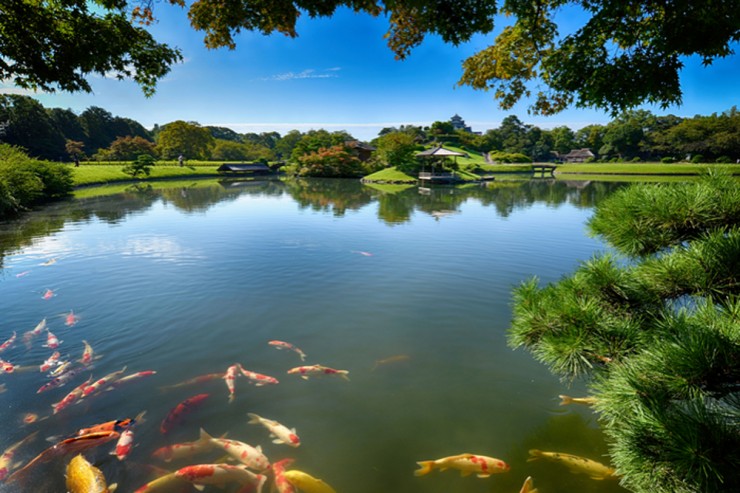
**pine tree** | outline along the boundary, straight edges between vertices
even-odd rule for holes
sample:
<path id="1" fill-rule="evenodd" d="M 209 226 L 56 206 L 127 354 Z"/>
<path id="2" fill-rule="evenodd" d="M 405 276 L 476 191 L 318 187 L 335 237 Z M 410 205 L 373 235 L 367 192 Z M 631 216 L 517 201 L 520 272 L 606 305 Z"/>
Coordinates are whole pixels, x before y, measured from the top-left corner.
<path id="1" fill-rule="evenodd" d="M 536 278 L 523 283 L 514 291 L 514 318 L 508 337 L 512 347 L 523 346 L 563 379 L 586 378 L 597 401 L 595 408 L 610 445 L 610 454 L 625 487 L 637 492 L 740 492 L 740 188 L 732 177 L 714 172 L 694 184 L 640 185 L 622 189 L 600 204 L 588 226 L 591 234 L 602 237 L 624 257 L 602 254 L 581 265 L 576 272 L 556 283 L 541 288 Z"/>

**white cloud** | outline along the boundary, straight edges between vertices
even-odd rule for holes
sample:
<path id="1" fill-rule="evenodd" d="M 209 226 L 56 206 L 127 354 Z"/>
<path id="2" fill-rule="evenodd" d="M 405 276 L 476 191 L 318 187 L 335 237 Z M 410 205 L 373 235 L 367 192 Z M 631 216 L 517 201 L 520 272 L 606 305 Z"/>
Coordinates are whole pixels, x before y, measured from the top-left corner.
<path id="1" fill-rule="evenodd" d="M 44 92 L 42 91 L 36 91 L 29 89 L 20 88 L 9 84 L 4 83 L 0 80 L 0 94 L 14 94 L 19 95 L 34 96 Z"/>
<path id="2" fill-rule="evenodd" d="M 315 79 L 338 78 L 337 72 L 342 69 L 339 67 L 333 67 L 333 68 L 317 71 L 314 69 L 305 69 L 300 72 L 287 72 L 258 79 L 264 81 L 283 81 L 301 79 Z"/>

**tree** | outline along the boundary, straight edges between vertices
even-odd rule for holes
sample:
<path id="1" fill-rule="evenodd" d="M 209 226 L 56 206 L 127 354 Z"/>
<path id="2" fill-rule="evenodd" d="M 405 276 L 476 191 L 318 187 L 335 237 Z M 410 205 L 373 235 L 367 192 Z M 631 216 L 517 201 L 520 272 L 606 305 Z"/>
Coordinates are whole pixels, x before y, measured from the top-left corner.
<path id="1" fill-rule="evenodd" d="M 24 148 L 30 156 L 53 160 L 60 160 L 65 154 L 65 138 L 56 127 L 43 106 L 36 100 L 27 96 L 1 94 L 0 99 L 0 121 L 3 125 L 0 135 L 0 142 Z"/>
<path id="2" fill-rule="evenodd" d="M 155 158 L 148 154 L 141 154 L 133 161 L 123 167 L 122 171 L 136 179 L 140 175 L 150 176 L 151 168 L 155 163 Z"/>
<path id="3" fill-rule="evenodd" d="M 610 451 L 623 485 L 636 492 L 731 492 L 740 490 L 740 419 L 740 283 L 740 191 L 731 176 L 714 174 L 697 183 L 658 186 L 644 185 L 623 189 L 600 203 L 588 225 L 592 233 L 603 238 L 618 252 L 631 258 L 631 263 L 610 255 L 599 256 L 581 265 L 572 276 L 541 288 L 535 278 L 522 284 L 514 292 L 514 316 L 508 339 L 512 346 L 525 348 L 565 379 L 586 378 L 597 401 L 595 407 L 609 441 Z"/>
<path id="4" fill-rule="evenodd" d="M 66 140 L 65 149 L 66 153 L 74 160 L 78 160 L 85 156 L 84 149 L 84 143 L 80 141 L 76 141 L 68 139 Z"/>
<path id="5" fill-rule="evenodd" d="M 386 166 L 395 166 L 402 169 L 410 165 L 414 165 L 416 161 L 415 155 L 418 146 L 413 135 L 409 133 L 397 131 L 385 134 L 374 141 L 376 149 L 376 155 L 378 160 Z"/>
<path id="6" fill-rule="evenodd" d="M 156 155 L 156 147 L 154 143 L 139 136 L 127 136 L 116 138 L 110 146 L 107 155 L 108 159 L 115 161 L 131 161 L 136 160 L 139 155 Z"/>
<path id="7" fill-rule="evenodd" d="M 214 139 L 206 128 L 201 127 L 197 124 L 180 120 L 164 125 L 158 135 L 157 142 L 157 149 L 162 159 L 175 159 L 182 154 L 187 159 L 208 159 L 211 153 L 211 149 L 214 144 Z"/>
<path id="8" fill-rule="evenodd" d="M 85 146 L 89 152 L 94 152 L 100 149 L 107 149 L 118 136 L 116 130 L 116 123 L 113 115 L 108 111 L 100 107 L 92 106 L 80 114 L 79 120 L 85 133 Z"/>
<path id="9" fill-rule="evenodd" d="M 321 149 L 329 148 L 338 145 L 344 145 L 345 142 L 355 140 L 351 135 L 344 131 L 330 132 L 323 129 L 311 130 L 301 136 L 301 138 L 296 142 L 291 154 L 291 159 L 296 162 L 303 156 L 308 154 L 317 152 Z"/>
<path id="10" fill-rule="evenodd" d="M 343 145 L 336 145 L 328 148 L 322 148 L 316 151 L 300 156 L 299 160 L 300 166 L 298 172 L 299 176 L 320 177 L 359 177 L 363 175 L 365 171 L 360 160 L 356 157 Z"/>
<path id="11" fill-rule="evenodd" d="M 233 161 L 255 161 L 262 160 L 267 161 L 274 160 L 274 153 L 268 148 L 263 145 L 250 142 L 239 143 L 227 140 L 223 140 L 217 139 L 210 158 L 214 160 Z"/>
<path id="12" fill-rule="evenodd" d="M 310 18 L 333 15 L 339 6 L 376 16 L 383 15 L 389 19 L 388 44 L 398 59 L 403 59 L 431 33 L 454 45 L 471 40 L 472 35 L 492 32 L 496 14 L 504 14 L 509 22 L 491 45 L 463 61 L 463 72 L 459 84 L 492 91 L 502 108 L 509 109 L 523 97 L 534 96 L 533 112 L 551 115 L 569 106 L 605 108 L 615 114 L 645 102 L 666 106 L 680 103 L 682 95 L 679 79 L 684 57 L 697 56 L 708 66 L 713 60 L 734 54 L 732 45 L 740 39 L 740 11 L 734 1 L 698 2 L 691 0 L 624 2 L 620 0 L 596 0 L 585 2 L 574 0 L 505 1 L 483 0 L 292 0 L 258 3 L 246 0 L 230 0 L 226 2 L 204 1 L 188 3 L 188 17 L 193 28 L 205 32 L 204 41 L 207 48 L 236 47 L 234 36 L 244 30 L 297 37 L 296 22 L 303 13 Z M 152 0 L 70 0 L 62 2 L 18 0 L 3 6 L 0 30 L 0 74 L 0 79 L 11 79 L 22 87 L 91 91 L 86 79 L 91 73 L 117 72 L 120 77 L 134 78 L 149 96 L 172 64 L 182 60 L 180 52 L 154 40 L 142 26 L 155 21 Z M 579 9 L 585 22 L 562 34 L 553 18 L 565 7 Z M 185 8 L 184 0 L 165 0 Z"/>
<path id="13" fill-rule="evenodd" d="M 301 139 L 303 135 L 299 130 L 291 130 L 285 135 L 278 139 L 275 144 L 274 150 L 278 158 L 282 159 L 286 159 L 290 157 L 296 145 Z"/>

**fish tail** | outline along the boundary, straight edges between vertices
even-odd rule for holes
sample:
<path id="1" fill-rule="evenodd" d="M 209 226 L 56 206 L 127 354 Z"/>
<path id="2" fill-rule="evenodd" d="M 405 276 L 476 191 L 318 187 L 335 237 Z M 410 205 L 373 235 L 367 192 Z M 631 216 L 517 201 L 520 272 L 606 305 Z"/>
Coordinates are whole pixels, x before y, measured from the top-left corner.
<path id="1" fill-rule="evenodd" d="M 561 400 L 560 405 L 562 406 L 571 404 L 573 401 L 572 397 L 565 395 L 558 395 L 558 396 Z"/>
<path id="2" fill-rule="evenodd" d="M 202 428 L 200 428 L 200 434 L 199 441 L 204 442 L 210 442 L 214 438 L 209 434 Z"/>
<path id="3" fill-rule="evenodd" d="M 544 455 L 543 452 L 537 449 L 530 449 L 529 452 L 530 457 L 527 460 L 527 462 L 533 461 L 541 458 L 545 456 Z"/>
<path id="4" fill-rule="evenodd" d="M 347 381 L 351 381 L 350 380 L 348 376 L 348 370 L 338 370 L 337 374 L 338 373 L 340 377 Z"/>
<path id="5" fill-rule="evenodd" d="M 248 424 L 260 424 L 261 422 L 261 418 L 259 415 L 252 413 L 247 413 L 250 418 L 250 421 L 249 419 Z"/>
<path id="6" fill-rule="evenodd" d="M 434 469 L 434 463 L 433 459 L 428 461 L 420 461 L 416 463 L 420 466 L 420 469 L 415 470 L 414 473 L 415 476 L 422 476 L 428 474 Z"/>

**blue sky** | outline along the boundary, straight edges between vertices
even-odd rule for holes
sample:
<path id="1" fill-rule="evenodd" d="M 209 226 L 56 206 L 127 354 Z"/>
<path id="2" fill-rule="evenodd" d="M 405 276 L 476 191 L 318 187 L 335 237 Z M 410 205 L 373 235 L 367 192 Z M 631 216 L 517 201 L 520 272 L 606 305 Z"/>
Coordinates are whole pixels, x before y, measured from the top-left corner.
<path id="1" fill-rule="evenodd" d="M 268 36 L 247 32 L 236 36 L 237 50 L 207 50 L 203 45 L 203 34 L 190 28 L 185 10 L 157 2 L 154 13 L 160 20 L 151 29 L 158 40 L 180 48 L 185 58 L 158 85 L 157 94 L 147 99 L 135 83 L 92 76 L 93 94 L 78 93 L 32 94 L 47 107 L 69 108 L 79 113 L 91 106 L 99 106 L 118 116 L 132 118 L 150 129 L 155 123 L 164 124 L 178 119 L 229 127 L 240 133 L 276 130 L 283 134 L 294 128 L 303 131 L 313 128 L 344 129 L 363 140 L 373 139 L 382 127 L 404 124 L 428 125 L 437 120 L 445 121 L 455 114 L 460 114 L 475 131 L 497 127 L 508 114 L 516 114 L 522 121 L 546 128 L 565 125 L 575 129 L 591 123 L 607 123 L 611 118 L 606 113 L 594 110 L 572 109 L 550 117 L 528 116 L 526 100 L 507 112 L 499 109 L 491 94 L 456 85 L 462 71 L 461 64 L 464 58 L 489 45 L 495 34 L 474 37 L 470 42 L 457 47 L 445 44 L 436 36 L 429 37 L 404 61 L 396 61 L 383 36 L 388 27 L 386 20 L 341 9 L 332 18 L 314 19 L 302 16 L 297 27 L 299 38 L 292 39 L 279 34 Z M 718 61 L 704 69 L 698 59 L 687 59 L 682 76 L 683 106 L 665 109 L 646 106 L 655 113 L 688 116 L 721 112 L 740 104 L 740 65 L 737 56 Z M 567 11 L 559 17 L 565 28 L 579 16 Z M 0 92 L 19 92 L 14 88 L 0 83 Z"/>

